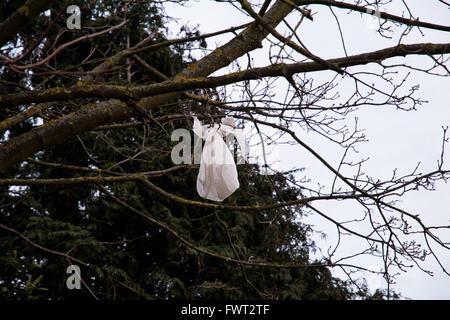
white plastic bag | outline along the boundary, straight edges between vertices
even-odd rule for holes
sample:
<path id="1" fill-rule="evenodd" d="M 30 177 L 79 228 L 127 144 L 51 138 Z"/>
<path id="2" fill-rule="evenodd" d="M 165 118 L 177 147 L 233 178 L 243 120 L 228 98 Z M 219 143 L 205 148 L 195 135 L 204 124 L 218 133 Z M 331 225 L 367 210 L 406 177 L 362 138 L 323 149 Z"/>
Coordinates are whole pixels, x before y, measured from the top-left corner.
<path id="1" fill-rule="evenodd" d="M 244 136 L 242 130 L 235 129 L 234 118 L 228 118 L 222 119 L 221 125 L 216 124 L 212 127 L 207 125 L 202 125 L 196 117 L 192 117 L 194 118 L 193 130 L 196 135 L 205 140 L 205 145 L 201 157 L 200 168 L 197 180 L 197 190 L 199 195 L 203 198 L 220 202 L 229 196 L 239 188 L 239 184 L 237 171 L 233 156 L 223 139 L 228 134 L 233 134 L 236 138 L 241 149 L 241 153 L 245 159 L 247 152 L 247 144 Z"/>

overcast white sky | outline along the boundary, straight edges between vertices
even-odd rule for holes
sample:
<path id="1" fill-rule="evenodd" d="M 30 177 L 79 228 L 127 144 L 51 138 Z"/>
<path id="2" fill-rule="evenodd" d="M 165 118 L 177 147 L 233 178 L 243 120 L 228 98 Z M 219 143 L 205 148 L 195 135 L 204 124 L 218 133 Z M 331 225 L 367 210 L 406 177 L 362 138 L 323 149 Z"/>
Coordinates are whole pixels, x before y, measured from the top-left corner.
<path id="1" fill-rule="evenodd" d="M 369 141 L 359 145 L 356 157 L 371 157 L 364 167 L 366 174 L 383 179 L 390 178 L 393 169 L 397 168 L 400 174 L 408 174 L 421 161 L 421 173 L 436 169 L 436 162 L 440 155 L 442 140 L 442 126 L 450 125 L 450 78 L 436 77 L 416 72 L 411 74 L 409 84 L 420 84 L 420 98 L 430 101 L 412 113 L 396 110 L 392 107 L 363 108 L 351 115 L 350 120 L 357 116 L 359 120 L 359 127 L 365 129 L 365 134 Z M 180 18 L 179 24 L 172 23 L 168 26 L 174 37 L 182 24 L 193 26 L 198 25 L 201 32 L 206 33 L 239 25 L 251 20 L 229 4 L 205 0 L 190 3 L 183 7 L 171 4 L 165 5 L 168 16 Z M 305 21 L 300 28 L 301 39 L 312 52 L 324 58 L 340 57 L 344 55 L 336 23 L 328 8 L 313 6 L 314 21 Z M 406 297 L 416 299 L 450 299 L 450 278 L 440 271 L 439 266 L 429 257 L 423 266 L 434 272 L 434 278 L 415 268 L 398 276 L 393 289 Z M 359 14 L 347 14 L 348 10 L 334 9 L 339 18 L 344 36 L 347 51 L 349 55 L 381 49 L 397 44 L 402 29 L 395 29 L 391 39 L 382 39 L 371 27 L 370 18 Z M 449 225 L 450 217 L 450 184 L 440 183 L 434 192 L 420 191 L 405 196 L 400 204 L 401 208 L 418 213 L 425 223 L 431 225 Z M 334 178 L 324 167 L 298 146 L 280 146 L 281 168 L 306 167 L 305 174 L 312 179 L 312 185 L 319 181 L 323 184 L 329 183 Z M 450 10 L 436 1 L 412 0 L 407 1 L 413 14 L 423 21 L 450 25 Z M 304 141 L 337 167 L 343 151 L 314 134 L 299 133 Z M 319 247 L 325 251 L 336 243 L 336 227 L 313 215 L 304 221 L 313 224 L 315 230 L 322 230 L 329 236 L 325 239 L 316 238 Z M 423 36 L 416 30 L 404 39 L 401 43 L 436 42 L 450 42 L 450 34 L 422 29 Z M 344 214 L 353 209 L 351 205 L 339 203 L 321 202 L 317 207 L 339 219 Z M 256 65 L 268 65 L 266 48 L 252 53 Z M 231 39 L 231 34 L 207 40 L 208 48 L 213 49 Z M 444 264 L 450 269 L 450 252 L 436 249 Z M 403 61 L 411 62 L 431 63 L 426 59 L 413 57 L 405 59 L 390 59 L 391 63 Z M 403 11 L 400 1 L 394 1 L 399 6 L 389 6 L 391 13 L 401 15 Z M 313 75 L 318 81 L 330 78 L 331 73 L 317 73 Z M 342 254 L 351 253 L 359 244 L 343 247 Z M 382 284 L 382 280 L 369 276 L 370 285 Z M 367 266 L 378 266 L 377 262 L 369 260 L 360 260 Z M 299 14 L 291 14 L 288 20 L 294 22 L 299 18 Z M 445 160 L 450 163 L 450 146 Z M 284 88 L 280 85 L 280 92 Z"/>

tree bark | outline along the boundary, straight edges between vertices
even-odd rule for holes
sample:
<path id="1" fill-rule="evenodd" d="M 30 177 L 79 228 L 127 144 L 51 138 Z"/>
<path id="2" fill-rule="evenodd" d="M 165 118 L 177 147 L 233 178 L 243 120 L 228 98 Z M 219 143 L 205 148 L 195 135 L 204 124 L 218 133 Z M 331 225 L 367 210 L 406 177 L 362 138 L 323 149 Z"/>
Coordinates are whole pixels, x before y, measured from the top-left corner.
<path id="1" fill-rule="evenodd" d="M 27 0 L 18 10 L 9 17 L 2 23 L 0 25 L 0 47 L 1 47 L 15 36 L 19 30 L 26 26 L 26 25 L 42 12 L 49 8 L 54 1 L 55 0 L 32 0 L 34 1 Z"/>
<path id="2" fill-rule="evenodd" d="M 40 150 L 55 144 L 60 143 L 75 135 L 112 121 L 119 121 L 127 119 L 134 113 L 125 103 L 118 100 L 110 100 L 94 106 L 88 106 L 79 111 L 66 116 L 59 120 L 48 123 L 16 138 L 11 139 L 0 148 L 0 172 L 4 172 L 7 168 Z M 227 43 L 185 69 L 174 78 L 179 79 L 184 79 L 204 77 L 226 66 L 239 57 L 261 46 L 261 41 L 269 34 L 257 24 L 253 23 L 243 31 Z M 264 20 L 274 28 L 294 9 L 282 0 L 278 0 L 268 11 L 264 16 Z M 177 97 L 180 92 L 173 92 L 141 99 L 138 104 L 138 108 L 148 109 L 161 104 Z M 302 2 L 297 0 L 296 4 Z"/>

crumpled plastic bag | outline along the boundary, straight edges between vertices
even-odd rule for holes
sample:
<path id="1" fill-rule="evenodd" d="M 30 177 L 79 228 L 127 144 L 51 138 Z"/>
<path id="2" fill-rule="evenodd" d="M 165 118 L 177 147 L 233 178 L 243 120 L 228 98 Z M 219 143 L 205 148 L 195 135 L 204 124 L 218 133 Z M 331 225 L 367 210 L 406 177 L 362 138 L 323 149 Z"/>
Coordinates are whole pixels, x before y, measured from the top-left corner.
<path id="1" fill-rule="evenodd" d="M 195 117 L 193 117 L 194 121 L 193 128 L 194 133 L 205 141 L 201 157 L 199 173 L 197 179 L 197 190 L 199 195 L 203 198 L 221 202 L 235 192 L 239 187 L 239 183 L 237 171 L 233 156 L 226 144 L 223 138 L 229 134 L 233 134 L 237 141 L 241 149 L 242 156 L 246 159 L 248 149 L 248 145 L 242 130 L 235 128 L 234 118 L 231 117 L 223 118 L 220 125 L 214 123 L 214 126 L 204 125 Z"/>

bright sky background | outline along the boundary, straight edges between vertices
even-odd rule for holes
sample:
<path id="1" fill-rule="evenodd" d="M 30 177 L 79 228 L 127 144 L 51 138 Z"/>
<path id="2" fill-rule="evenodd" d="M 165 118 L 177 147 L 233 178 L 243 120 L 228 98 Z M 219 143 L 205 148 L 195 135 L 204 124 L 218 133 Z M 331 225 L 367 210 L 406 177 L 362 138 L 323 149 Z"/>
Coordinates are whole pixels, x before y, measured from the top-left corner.
<path id="1" fill-rule="evenodd" d="M 416 111 L 406 112 L 389 107 L 364 107 L 349 117 L 352 122 L 354 117 L 358 117 L 359 128 L 364 128 L 368 142 L 358 145 L 358 157 L 370 157 L 363 170 L 369 175 L 387 180 L 392 174 L 393 169 L 397 168 L 400 174 L 409 174 L 420 161 L 420 171 L 424 173 L 436 169 L 442 145 L 442 126 L 450 125 L 450 78 L 428 76 L 423 73 L 415 72 L 411 74 L 409 84 L 420 84 L 420 97 L 430 102 L 423 105 Z M 193 1 L 183 7 L 172 4 L 165 5 L 168 16 L 180 18 L 179 23 L 173 22 L 167 25 L 173 39 L 182 24 L 197 26 L 202 33 L 212 32 L 249 22 L 249 18 L 228 3 L 222 3 L 207 0 Z M 390 39 L 382 39 L 373 29 L 373 21 L 368 15 L 348 14 L 348 10 L 334 9 L 334 13 L 338 16 L 344 36 L 347 51 L 349 55 L 376 50 L 396 45 L 402 29 L 397 28 Z M 327 7 L 313 6 L 314 21 L 305 20 L 300 27 L 300 34 L 307 47 L 314 53 L 324 58 L 344 56 L 342 46 L 335 19 Z M 430 256 L 422 266 L 434 272 L 434 278 L 415 268 L 398 276 L 397 282 L 392 288 L 406 297 L 414 299 L 450 299 L 450 278 L 440 271 L 439 267 Z M 426 191 L 411 192 L 399 203 L 400 207 L 418 214 L 425 223 L 431 225 L 449 225 L 450 213 L 450 183 L 437 185 L 437 190 L 432 192 Z M 312 179 L 312 186 L 319 181 L 323 184 L 330 183 L 333 177 L 324 167 L 298 146 L 280 146 L 280 166 L 284 169 L 295 167 L 306 167 L 305 174 Z M 450 11 L 436 1 L 412 0 L 407 2 L 413 14 L 421 20 L 446 25 L 450 25 Z M 316 135 L 297 132 L 308 145 L 312 146 L 336 168 L 344 151 L 332 145 Z M 315 230 L 326 232 L 327 238 L 316 237 L 315 240 L 324 252 L 336 243 L 336 227 L 313 215 L 303 221 L 313 224 Z M 450 33 L 422 29 L 423 37 L 416 29 L 401 42 L 404 43 L 434 42 L 439 43 L 450 42 Z M 316 207 L 338 218 L 352 209 L 352 205 L 320 202 Z M 256 66 L 268 65 L 267 49 L 255 50 L 252 54 Z M 225 35 L 207 40 L 209 50 L 227 42 L 233 35 Z M 446 267 L 450 270 L 450 254 L 433 246 Z M 430 64 L 429 58 L 412 57 L 405 59 L 389 59 L 390 63 L 404 61 L 412 63 L 416 60 Z M 381 279 L 368 275 L 369 285 L 373 287 L 384 285 Z M 399 5 L 391 7 L 390 13 L 402 15 L 401 1 L 394 1 Z M 330 73 L 315 73 L 313 77 L 319 81 L 330 78 Z M 365 265 L 377 267 L 380 262 L 367 259 L 358 261 Z M 299 14 L 291 14 L 288 20 L 294 24 L 299 18 Z M 447 145 L 447 169 L 450 162 L 450 146 Z M 356 248 L 348 245 L 342 248 L 350 253 Z M 342 96 L 346 94 L 343 83 Z M 242 66 L 246 66 L 246 60 L 242 60 Z M 283 84 L 279 88 L 282 95 Z"/>

